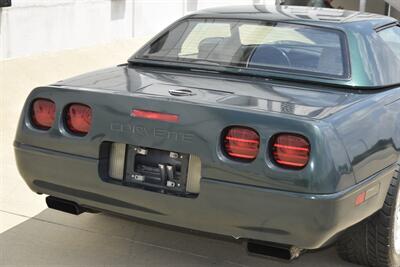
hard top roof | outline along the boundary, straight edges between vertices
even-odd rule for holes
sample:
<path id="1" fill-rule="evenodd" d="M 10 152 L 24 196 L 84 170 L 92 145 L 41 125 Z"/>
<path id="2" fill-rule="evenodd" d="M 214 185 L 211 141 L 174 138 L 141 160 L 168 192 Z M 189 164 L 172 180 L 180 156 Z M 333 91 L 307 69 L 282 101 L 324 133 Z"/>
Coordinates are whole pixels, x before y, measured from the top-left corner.
<path id="1" fill-rule="evenodd" d="M 319 8 L 299 6 L 279 6 L 257 5 L 241 5 L 237 6 L 228 6 L 212 8 L 201 10 L 191 14 L 190 17 L 199 18 L 207 17 L 208 18 L 219 18 L 242 19 L 254 19 L 279 22 L 293 22 L 318 26 L 322 26 L 336 28 L 344 28 L 351 24 L 363 24 L 370 25 L 367 27 L 378 27 L 396 22 L 396 19 L 386 16 L 370 13 L 337 9 Z"/>

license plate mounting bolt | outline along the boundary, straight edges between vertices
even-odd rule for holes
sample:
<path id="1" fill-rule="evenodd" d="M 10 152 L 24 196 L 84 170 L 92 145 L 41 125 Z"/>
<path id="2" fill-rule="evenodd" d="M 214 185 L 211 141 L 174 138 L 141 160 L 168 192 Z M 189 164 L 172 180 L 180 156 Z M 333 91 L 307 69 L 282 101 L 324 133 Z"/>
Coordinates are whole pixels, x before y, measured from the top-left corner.
<path id="1" fill-rule="evenodd" d="M 169 154 L 170 158 L 175 159 L 179 158 L 179 154 L 175 152 L 170 152 L 170 156 Z"/>
<path id="2" fill-rule="evenodd" d="M 175 182 L 171 181 L 167 181 L 167 185 L 166 183 L 167 187 L 175 187 L 176 186 Z"/>
<path id="3" fill-rule="evenodd" d="M 148 150 L 141 148 L 136 148 L 133 150 L 136 150 L 136 153 L 141 155 L 145 155 L 144 156 L 148 154 Z"/>
<path id="4" fill-rule="evenodd" d="M 135 180 L 140 182 L 144 182 L 145 178 L 145 176 L 136 174 L 137 175 L 132 175 Z"/>

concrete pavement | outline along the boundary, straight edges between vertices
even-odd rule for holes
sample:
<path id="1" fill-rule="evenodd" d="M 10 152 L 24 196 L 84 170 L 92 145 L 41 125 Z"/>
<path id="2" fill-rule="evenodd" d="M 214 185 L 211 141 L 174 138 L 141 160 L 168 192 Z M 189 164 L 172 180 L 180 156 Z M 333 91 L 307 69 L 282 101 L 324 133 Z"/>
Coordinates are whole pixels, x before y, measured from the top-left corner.
<path id="1" fill-rule="evenodd" d="M 161 228 L 102 214 L 83 214 L 79 216 L 70 215 L 45 208 L 44 196 L 37 195 L 29 190 L 16 169 L 12 145 L 20 111 L 27 95 L 35 87 L 85 72 L 122 63 L 143 43 L 145 39 L 116 42 L 112 44 L 10 60 L 0 61 L 0 218 L 0 266 L 212 266 L 285 266 L 287 264 L 248 256 L 240 243 L 225 241 Z M 337 257 L 334 249 L 332 248 L 306 254 L 290 266 L 316 266 L 320 267 L 337 266 L 349 267 L 354 265 L 346 264 Z"/>

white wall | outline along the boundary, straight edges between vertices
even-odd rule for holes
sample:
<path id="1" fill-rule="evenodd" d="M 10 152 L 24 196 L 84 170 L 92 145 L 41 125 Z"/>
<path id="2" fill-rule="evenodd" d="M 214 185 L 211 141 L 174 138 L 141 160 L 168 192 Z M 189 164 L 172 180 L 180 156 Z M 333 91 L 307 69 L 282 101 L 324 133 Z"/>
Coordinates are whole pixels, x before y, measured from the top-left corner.
<path id="1" fill-rule="evenodd" d="M 226 0 L 198 0 L 198 9 L 203 9 L 212 7 L 228 5 Z M 230 1 L 231 5 L 252 4 L 255 2 L 259 2 L 258 1 L 248 0 L 237 0 L 233 1 Z"/>
<path id="2" fill-rule="evenodd" d="M 173 22 L 181 17 L 186 13 L 184 0 L 166 0 L 162 1 L 158 0 L 146 0 L 138 1 L 135 2 L 134 21 L 134 36 L 141 36 L 152 35 L 158 32 Z"/>
<path id="3" fill-rule="evenodd" d="M 111 42 L 112 40 L 127 39 L 153 35 L 177 19 L 190 12 L 195 10 L 217 6 L 260 3 L 258 4 L 274 4 L 276 0 L 12 0 L 13 7 L 7 8 L 0 8 L 0 59 L 20 57 L 39 53 L 69 49 Z M 367 0 L 367 11 L 384 14 L 385 6 L 383 0 Z M 349 9 L 358 10 L 360 0 L 334 0 L 334 5 Z M 395 10 L 393 15 L 400 16 Z"/>
<path id="4" fill-rule="evenodd" d="M 184 15 L 196 10 L 220 6 L 232 5 L 253 4 L 255 0 L 136 0 L 135 5 L 134 34 L 137 36 L 153 35 Z M 276 0 L 263 0 L 262 1 L 273 2 Z"/>
<path id="5" fill-rule="evenodd" d="M 3 8 L 2 11 L 0 24 L 1 29 L 0 36 L 1 41 L 0 54 L 0 58 L 20 57 L 36 53 L 87 46 L 99 43 L 103 43 L 118 39 L 126 39 L 132 35 L 132 0 L 32 0 L 13 0 L 13 6 L 10 8 Z"/>
<path id="6" fill-rule="evenodd" d="M 367 4 L 366 9 L 367 12 L 382 14 L 384 14 L 385 10 L 385 2 L 382 0 L 367 0 Z M 333 3 L 334 6 L 337 7 L 339 6 L 350 10 L 359 10 L 359 0 L 334 0 Z"/>
<path id="7" fill-rule="evenodd" d="M 0 8 L 0 59 L 20 57 L 40 53 L 81 47 L 110 42 L 114 40 L 153 35 L 188 12 L 203 8 L 224 5 L 249 4 L 256 2 L 270 2 L 275 0 L 138 0 L 12 0 L 12 8 Z"/>
<path id="8" fill-rule="evenodd" d="M 391 16 L 399 20 L 400 20 L 400 11 L 393 8 L 392 8 L 391 12 Z"/>
<path id="9" fill-rule="evenodd" d="M 386 2 L 387 2 L 391 5 L 398 10 L 400 10 L 400 1 L 398 0 L 386 0 Z"/>

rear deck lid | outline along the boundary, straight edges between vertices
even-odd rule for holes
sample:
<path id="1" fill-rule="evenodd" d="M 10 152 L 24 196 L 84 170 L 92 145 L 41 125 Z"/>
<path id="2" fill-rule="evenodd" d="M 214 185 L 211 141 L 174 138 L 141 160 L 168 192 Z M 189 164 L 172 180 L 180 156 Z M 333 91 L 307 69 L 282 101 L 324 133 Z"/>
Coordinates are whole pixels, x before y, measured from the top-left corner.
<path id="1" fill-rule="evenodd" d="M 201 73 L 193 71 L 162 71 L 158 69 L 141 67 L 134 68 L 122 66 L 89 73 L 56 83 L 55 86 L 61 86 L 65 88 L 102 91 L 109 92 L 113 94 L 122 94 L 132 96 L 151 98 L 180 102 L 189 102 L 196 104 L 225 107 L 229 109 L 240 109 L 278 113 L 315 119 L 322 119 L 334 113 L 367 97 L 367 95 L 353 93 L 351 90 L 339 90 L 333 88 L 286 82 L 274 82 L 270 80 L 236 76 L 228 76 L 210 73 Z"/>

